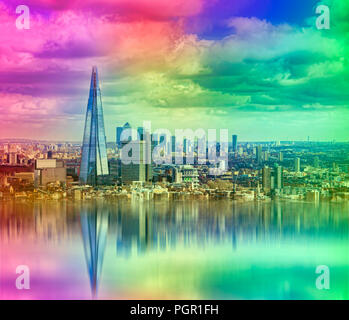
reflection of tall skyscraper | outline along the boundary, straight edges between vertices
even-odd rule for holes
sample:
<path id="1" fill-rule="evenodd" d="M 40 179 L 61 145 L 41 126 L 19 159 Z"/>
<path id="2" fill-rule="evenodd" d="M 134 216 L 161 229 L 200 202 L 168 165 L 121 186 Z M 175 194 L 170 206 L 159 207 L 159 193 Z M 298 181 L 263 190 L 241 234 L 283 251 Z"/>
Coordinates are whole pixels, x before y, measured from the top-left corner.
<path id="1" fill-rule="evenodd" d="M 233 152 L 236 152 L 237 150 L 237 135 L 233 135 L 232 138 L 232 144 Z"/>
<path id="2" fill-rule="evenodd" d="M 89 274 L 91 288 L 93 296 L 97 295 L 98 283 L 100 278 L 102 267 L 105 248 L 107 238 L 109 214 L 104 208 L 100 208 L 96 202 L 92 204 L 88 204 L 88 207 L 82 208 L 80 216 L 81 222 L 81 227 L 86 260 Z"/>
<path id="3" fill-rule="evenodd" d="M 80 168 L 80 182 L 92 185 L 97 185 L 97 177 L 107 175 L 109 174 L 106 146 L 106 139 L 104 127 L 104 122 L 102 105 L 101 92 L 99 86 L 97 67 L 93 67 L 91 81 L 89 97 L 87 109 L 83 142 L 81 163 Z"/>

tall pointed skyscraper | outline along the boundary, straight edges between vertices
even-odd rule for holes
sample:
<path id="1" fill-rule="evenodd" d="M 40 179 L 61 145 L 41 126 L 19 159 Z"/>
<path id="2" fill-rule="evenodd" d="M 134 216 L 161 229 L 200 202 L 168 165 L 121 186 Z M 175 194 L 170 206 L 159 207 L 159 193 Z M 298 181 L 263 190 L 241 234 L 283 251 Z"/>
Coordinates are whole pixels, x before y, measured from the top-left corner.
<path id="1" fill-rule="evenodd" d="M 89 98 L 87 108 L 83 141 L 81 165 L 80 166 L 80 182 L 94 186 L 98 184 L 98 177 L 101 176 L 109 175 L 108 160 L 107 161 L 106 141 L 101 94 L 99 85 L 97 67 L 93 67 L 92 72 Z"/>

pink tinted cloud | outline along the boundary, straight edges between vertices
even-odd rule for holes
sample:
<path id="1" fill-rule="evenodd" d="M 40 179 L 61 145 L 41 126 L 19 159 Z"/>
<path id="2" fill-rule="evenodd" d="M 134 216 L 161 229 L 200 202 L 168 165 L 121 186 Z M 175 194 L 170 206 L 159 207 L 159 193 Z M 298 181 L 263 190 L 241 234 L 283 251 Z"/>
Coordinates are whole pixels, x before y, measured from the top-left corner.
<path id="1" fill-rule="evenodd" d="M 133 21 L 123 21 L 111 20 L 106 16 L 98 17 L 88 12 L 62 11 L 54 12 L 48 17 L 44 17 L 40 14 L 31 14 L 31 28 L 27 30 L 17 30 L 15 23 L 15 16 L 11 13 L 9 8 L 0 4 L 0 28 L 6 32 L 0 33 L 0 58 L 1 72 L 8 71 L 27 71 L 31 73 L 39 73 L 45 70 L 62 72 L 62 70 L 86 70 L 86 66 L 104 59 L 110 66 L 111 62 L 120 72 L 124 66 L 132 63 L 136 66 L 145 62 L 149 66 L 162 64 L 164 59 L 173 46 L 184 34 L 184 29 L 181 21 L 163 21 L 142 19 Z"/>
<path id="2" fill-rule="evenodd" d="M 1 103 L 0 108 L 0 119 L 5 122 L 5 118 L 9 121 L 14 120 L 18 120 L 18 116 L 19 114 L 24 117 L 34 115 L 38 116 L 43 115 L 53 115 L 57 113 L 57 103 L 55 100 L 51 99 L 36 98 L 28 95 L 16 94 L 12 94 L 0 93 L 0 99 Z"/>
<path id="3" fill-rule="evenodd" d="M 28 67 L 32 71 L 38 68 L 41 69 L 46 68 L 45 61 L 34 59 L 41 55 L 51 57 L 71 58 L 102 55 L 103 47 L 102 42 L 105 38 L 98 42 L 98 38 L 103 28 L 103 22 L 96 21 L 88 16 L 81 14 L 76 14 L 70 11 L 56 14 L 47 19 L 38 14 L 31 14 L 30 19 L 30 30 L 18 30 L 15 24 L 16 16 L 13 15 L 9 8 L 2 6 L 0 2 L 0 27 L 4 31 L 0 33 L 0 61 L 2 70 L 9 68 L 24 68 Z"/>
<path id="4" fill-rule="evenodd" d="M 160 54 L 167 50 L 175 40 L 179 39 L 184 33 L 181 21 L 162 21 L 147 19 L 142 19 L 131 21 L 109 19 L 107 16 L 96 16 L 90 12 L 72 11 L 73 10 L 53 12 L 49 17 L 45 17 L 40 14 L 32 13 L 30 22 L 32 27 L 28 30 L 17 30 L 15 23 L 15 16 L 8 7 L 0 3 L 0 28 L 5 31 L 0 34 L 0 62 L 2 70 L 17 68 L 28 68 L 32 71 L 37 69 L 42 70 L 49 67 L 53 69 L 55 64 L 73 66 L 77 68 L 84 65 L 75 59 L 106 57 L 117 55 L 120 61 L 124 58 L 133 59 L 137 56 L 144 58 L 148 55 L 153 56 L 155 52 Z M 158 1 L 150 1 L 155 5 Z"/>
<path id="5" fill-rule="evenodd" d="M 80 11 L 78 10 L 91 11 L 97 14 L 103 13 L 112 14 L 116 14 L 124 19 L 134 18 L 141 19 L 165 19 L 177 17 L 186 17 L 199 14 L 203 10 L 204 4 L 204 0 L 150 0 L 59 0 L 28 0 L 25 4 L 35 10 L 64 11 L 69 10 Z M 10 0 L 7 2 L 13 6 L 18 5 L 18 1 Z"/>
<path id="6" fill-rule="evenodd" d="M 83 109 L 87 99 L 72 102 L 70 99 L 62 99 L 35 97 L 31 95 L 15 94 L 8 94 L 0 93 L 0 138 L 28 138 L 60 140 L 61 139 L 73 139 L 80 140 L 83 127 L 83 115 L 75 114 L 69 114 L 69 111 L 65 112 L 64 107 L 70 110 L 72 103 L 77 103 Z M 71 130 L 66 129 L 71 126 Z"/>
<path id="7" fill-rule="evenodd" d="M 202 10 L 203 0 L 187 0 L 115 0 L 55 1 L 29 0 L 25 3 L 30 7 L 30 30 L 18 30 L 15 23 L 17 16 L 15 12 L 17 2 L 10 0 L 5 3 L 0 1 L 0 74 L 0 121 L 2 125 L 0 136 L 9 136 L 13 131 L 14 120 L 22 119 L 29 125 L 30 120 L 38 127 L 54 117 L 63 117 L 67 109 L 62 101 L 82 100 L 82 86 L 88 85 L 88 79 L 91 65 L 97 64 L 102 69 L 107 70 L 111 77 L 130 72 L 137 73 L 148 70 L 166 68 L 167 58 L 173 47 L 185 34 L 182 19 L 198 13 Z M 81 115 L 81 105 L 73 107 L 67 114 L 67 121 L 71 121 L 71 115 Z"/>

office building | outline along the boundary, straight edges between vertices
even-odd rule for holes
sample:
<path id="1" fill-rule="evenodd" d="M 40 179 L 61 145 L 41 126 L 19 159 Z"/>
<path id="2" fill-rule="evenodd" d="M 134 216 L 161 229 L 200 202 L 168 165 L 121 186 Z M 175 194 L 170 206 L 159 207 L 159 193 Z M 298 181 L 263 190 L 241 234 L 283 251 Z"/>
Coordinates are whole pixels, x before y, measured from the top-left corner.
<path id="1" fill-rule="evenodd" d="M 67 171 L 63 161 L 54 159 L 47 159 L 41 160 L 39 159 L 35 161 L 34 180 L 35 187 L 45 187 L 51 183 L 55 183 L 66 184 L 67 178 Z"/>
<path id="2" fill-rule="evenodd" d="M 259 165 L 262 161 L 262 145 L 261 147 L 260 145 L 256 147 L 256 160 Z"/>
<path id="3" fill-rule="evenodd" d="M 145 139 L 145 128 L 143 127 L 138 127 L 137 130 L 137 136 L 138 134 L 137 139 L 138 139 L 142 141 Z"/>
<path id="4" fill-rule="evenodd" d="M 233 152 L 236 152 L 237 150 L 237 137 L 238 139 L 237 135 L 233 135 L 232 138 L 232 148 Z"/>
<path id="5" fill-rule="evenodd" d="M 267 162 L 269 161 L 269 153 L 270 152 L 266 151 L 263 153 L 264 157 L 264 161 Z"/>
<path id="6" fill-rule="evenodd" d="M 314 159 L 314 166 L 315 168 L 319 168 L 319 158 L 317 155 Z"/>
<path id="7" fill-rule="evenodd" d="M 295 172 L 300 172 L 300 158 L 296 157 L 298 158 L 295 158 Z"/>
<path id="8" fill-rule="evenodd" d="M 8 163 L 11 165 L 17 165 L 18 163 L 18 154 L 13 152 L 12 152 L 8 154 Z"/>
<path id="9" fill-rule="evenodd" d="M 281 166 L 276 165 L 274 173 L 274 180 L 275 186 L 274 184 L 275 189 L 279 189 L 279 190 L 283 189 L 284 178 L 283 177 L 283 167 Z"/>
<path id="10" fill-rule="evenodd" d="M 147 150 L 147 141 L 139 141 L 124 142 L 123 145 L 121 155 L 121 178 L 123 183 L 141 182 L 152 181 L 152 167 L 148 157 L 149 157 L 149 150 Z M 125 147 L 127 143 L 128 147 Z"/>
<path id="11" fill-rule="evenodd" d="M 124 124 L 124 126 L 116 128 L 116 142 L 118 149 L 121 149 L 122 145 L 122 139 L 121 141 L 122 134 L 125 129 L 131 129 L 131 126 L 128 122 Z M 130 141 L 131 139 L 136 140 L 138 139 L 132 134 L 132 137 L 128 137 L 128 139 L 126 140 Z"/>
<path id="12" fill-rule="evenodd" d="M 87 108 L 84 134 L 82 150 L 82 156 L 80 168 L 80 182 L 84 184 L 88 184 L 93 186 L 97 185 L 99 180 L 98 178 L 109 175 L 108 161 L 106 147 L 106 139 L 104 127 L 104 121 L 102 104 L 101 91 L 99 86 L 98 73 L 97 68 L 93 67 L 91 79 L 89 98 Z"/>
<path id="13" fill-rule="evenodd" d="M 193 189 L 198 187 L 199 185 L 199 177 L 198 170 L 192 166 L 190 165 L 184 165 L 179 167 L 179 173 L 181 174 L 182 182 L 190 184 Z"/>
<path id="14" fill-rule="evenodd" d="M 152 156 L 155 145 L 155 144 L 151 139 L 151 134 L 146 131 L 144 131 L 144 136 L 143 136 L 145 144 L 145 152 L 144 150 L 145 163 L 146 177 L 145 177 L 147 182 L 151 182 L 153 179 L 153 161 Z M 150 148 L 149 146 L 150 144 Z"/>
<path id="15" fill-rule="evenodd" d="M 271 169 L 268 167 L 264 167 L 262 170 L 262 184 L 264 192 L 266 193 L 270 192 L 271 188 Z"/>

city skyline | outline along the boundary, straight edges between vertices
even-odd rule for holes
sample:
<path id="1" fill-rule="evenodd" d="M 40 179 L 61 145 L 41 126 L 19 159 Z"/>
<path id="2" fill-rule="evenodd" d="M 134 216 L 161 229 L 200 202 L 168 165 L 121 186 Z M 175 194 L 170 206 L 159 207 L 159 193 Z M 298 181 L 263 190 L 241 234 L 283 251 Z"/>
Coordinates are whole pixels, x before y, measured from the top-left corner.
<path id="1" fill-rule="evenodd" d="M 330 143 L 349 143 L 349 141 L 339 141 L 331 139 L 327 140 L 306 140 L 308 139 L 300 140 L 278 140 L 274 139 L 268 140 L 249 140 L 239 139 L 238 144 L 246 144 L 250 143 L 255 144 L 269 144 L 276 143 L 280 142 L 281 144 L 298 143 L 325 143 L 323 144 Z M 33 143 L 50 143 L 61 144 L 65 143 L 67 144 L 82 145 L 82 140 L 48 140 L 32 139 L 10 138 L 0 138 L 0 144 L 12 143 L 16 144 Z M 108 144 L 116 144 L 115 139 L 111 139 L 106 142 Z M 229 144 L 233 143 L 229 139 Z"/>
<path id="2" fill-rule="evenodd" d="M 80 141 L 84 121 L 85 91 L 88 84 L 88 68 L 97 64 L 102 74 L 107 141 L 115 141 L 115 128 L 129 121 L 139 126 L 144 119 L 152 121 L 154 128 L 210 128 L 215 129 L 230 128 L 246 141 L 287 140 L 302 140 L 309 136 L 314 140 L 335 141 L 348 141 L 347 127 L 349 118 L 348 71 L 347 17 L 349 5 L 345 0 L 323 1 L 331 7 L 331 30 L 317 30 L 315 22 L 317 1 L 285 1 L 281 4 L 274 0 L 267 3 L 246 0 L 237 4 L 222 0 L 213 3 L 206 0 L 197 0 L 187 3 L 182 0 L 172 0 L 165 3 L 154 0 L 147 1 L 136 0 L 137 5 L 132 6 L 121 0 L 110 2 L 106 0 L 93 12 L 90 8 L 94 1 L 76 4 L 64 3 L 59 7 L 36 0 L 30 0 L 27 4 L 31 11 L 30 30 L 16 30 L 14 1 L 0 2 L 0 28 L 6 31 L 0 35 L 1 43 L 6 43 L 6 48 L 1 46 L 0 99 L 0 138 L 17 138 L 28 137 Z M 19 118 L 22 123 L 18 131 Z M 111 14 L 113 18 L 103 19 Z"/>
<path id="3" fill-rule="evenodd" d="M 148 317 L 214 316 L 226 318 L 228 310 L 219 300 L 348 300 L 349 193 L 349 0 L 28 0 L 21 5 L 15 0 L 0 1 L 0 300 L 128 300 L 117 313 Z M 164 306 L 141 307 L 139 301 L 175 301 Z M 176 301 L 195 301 L 184 305 Z"/>

